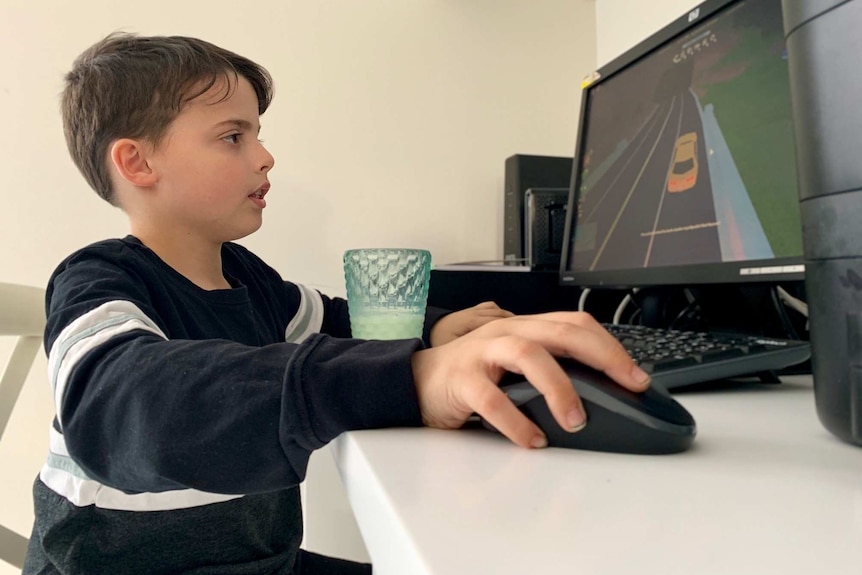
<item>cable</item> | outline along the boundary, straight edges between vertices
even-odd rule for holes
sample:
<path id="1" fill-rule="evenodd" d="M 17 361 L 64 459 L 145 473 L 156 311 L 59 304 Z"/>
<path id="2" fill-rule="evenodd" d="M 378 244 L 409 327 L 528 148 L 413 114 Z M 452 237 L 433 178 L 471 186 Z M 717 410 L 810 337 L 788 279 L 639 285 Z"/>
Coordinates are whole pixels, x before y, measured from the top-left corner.
<path id="1" fill-rule="evenodd" d="M 615 325 L 619 324 L 622 314 L 626 306 L 631 302 L 632 298 L 631 292 L 626 295 L 617 308 L 613 317 L 612 323 Z"/>
<path id="2" fill-rule="evenodd" d="M 699 309 L 699 305 L 696 298 L 689 288 L 683 288 L 683 293 L 688 303 L 687 304 L 668 325 L 668 329 L 677 329 L 677 323 L 684 319 L 689 319 L 692 313 Z"/>
<path id="3" fill-rule="evenodd" d="M 775 294 L 777 294 L 778 299 L 787 306 L 801 314 L 807 319 L 809 317 L 808 310 L 808 304 L 805 302 L 793 296 L 782 287 L 780 286 L 775 286 Z M 810 331 L 810 320 L 807 320 L 805 326 L 805 330 Z"/>
<path id="4" fill-rule="evenodd" d="M 668 329 L 677 329 L 676 325 L 681 319 L 686 319 L 697 306 L 697 301 L 691 301 L 686 305 L 668 325 Z"/>
<path id="5" fill-rule="evenodd" d="M 771 298 L 785 332 L 790 339 L 798 340 L 799 337 L 788 315 L 784 305 L 782 303 L 778 294 L 778 286 L 770 290 Z"/>
<path id="6" fill-rule="evenodd" d="M 808 304 L 805 302 L 791 295 L 781 286 L 776 286 L 777 295 L 785 304 L 807 318 L 808 316 Z"/>
<path id="7" fill-rule="evenodd" d="M 626 295 L 617 308 L 613 317 L 613 321 L 611 322 L 615 325 L 618 325 L 621 319 L 623 312 L 627 306 L 632 300 L 632 296 L 638 293 L 639 288 L 632 288 L 632 290 Z"/>
<path id="8" fill-rule="evenodd" d="M 587 297 L 591 291 L 591 288 L 584 288 L 580 296 L 578 303 L 578 311 L 582 312 L 585 311 L 585 304 Z"/>
<path id="9" fill-rule="evenodd" d="M 684 294 L 689 304 L 693 304 L 697 301 L 694 295 L 688 287 L 683 288 L 683 294 Z"/>

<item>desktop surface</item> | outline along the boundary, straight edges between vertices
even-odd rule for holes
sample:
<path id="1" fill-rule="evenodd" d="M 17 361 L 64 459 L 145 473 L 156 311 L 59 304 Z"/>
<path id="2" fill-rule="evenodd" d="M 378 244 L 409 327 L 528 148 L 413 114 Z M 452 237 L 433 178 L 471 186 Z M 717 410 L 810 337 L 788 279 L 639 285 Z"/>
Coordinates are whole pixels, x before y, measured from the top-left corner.
<path id="1" fill-rule="evenodd" d="M 862 450 L 835 439 L 817 420 L 810 377 L 792 376 L 780 385 L 727 383 L 724 388 L 674 394 L 698 421 L 698 436 L 691 450 L 671 456 L 640 456 L 561 449 L 524 450 L 485 430 L 442 431 L 427 429 L 370 430 L 345 434 L 334 442 L 333 452 L 378 575 L 486 573 L 671 574 L 856 574 L 862 562 Z"/>

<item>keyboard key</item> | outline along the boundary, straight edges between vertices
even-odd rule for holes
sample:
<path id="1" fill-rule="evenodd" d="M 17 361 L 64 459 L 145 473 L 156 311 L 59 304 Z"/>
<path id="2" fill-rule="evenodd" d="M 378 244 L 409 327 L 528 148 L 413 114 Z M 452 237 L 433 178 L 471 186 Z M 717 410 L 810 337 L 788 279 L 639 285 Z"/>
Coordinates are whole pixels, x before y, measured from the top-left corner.
<path id="1" fill-rule="evenodd" d="M 643 361 L 639 365 L 643 370 L 650 374 L 660 371 L 665 370 L 696 365 L 699 363 L 695 357 L 690 356 L 688 357 L 676 357 L 659 359 L 647 360 Z"/>
<path id="2" fill-rule="evenodd" d="M 606 328 L 620 341 L 638 365 L 669 389 L 701 382 L 773 371 L 805 361 L 810 357 L 810 347 L 807 342 L 750 336 L 742 334 L 710 333 L 651 328 L 642 326 L 605 324 Z"/>

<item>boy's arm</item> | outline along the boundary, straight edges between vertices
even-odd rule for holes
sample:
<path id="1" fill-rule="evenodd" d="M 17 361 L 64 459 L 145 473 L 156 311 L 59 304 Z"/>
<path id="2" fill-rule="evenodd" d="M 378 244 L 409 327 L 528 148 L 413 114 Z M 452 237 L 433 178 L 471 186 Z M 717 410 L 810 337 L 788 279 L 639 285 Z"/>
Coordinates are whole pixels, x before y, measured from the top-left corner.
<path id="1" fill-rule="evenodd" d="M 46 339 L 57 417 L 54 424 L 62 434 L 71 458 L 93 479 L 128 492 L 154 492 L 186 488 L 218 493 L 252 493 L 282 488 L 302 481 L 310 453 L 346 430 L 421 424 L 411 366 L 411 355 L 421 347 L 418 341 L 370 342 L 313 335 L 301 344 L 282 343 L 256 348 L 225 340 L 170 339 L 154 309 L 149 292 L 126 270 L 102 263 L 83 261 L 68 265 L 51 279 Z"/>
<path id="2" fill-rule="evenodd" d="M 422 340 L 426 347 L 431 347 L 434 343 L 431 333 L 434 328 L 438 326 L 439 323 L 443 318 L 451 316 L 454 312 L 451 310 L 430 306 L 426 306 L 425 320 L 423 328 Z"/>
<path id="3" fill-rule="evenodd" d="M 428 329 L 428 340 L 431 346 L 440 346 L 459 338 L 490 322 L 514 316 L 512 312 L 502 309 L 495 302 L 487 301 L 442 317 Z"/>

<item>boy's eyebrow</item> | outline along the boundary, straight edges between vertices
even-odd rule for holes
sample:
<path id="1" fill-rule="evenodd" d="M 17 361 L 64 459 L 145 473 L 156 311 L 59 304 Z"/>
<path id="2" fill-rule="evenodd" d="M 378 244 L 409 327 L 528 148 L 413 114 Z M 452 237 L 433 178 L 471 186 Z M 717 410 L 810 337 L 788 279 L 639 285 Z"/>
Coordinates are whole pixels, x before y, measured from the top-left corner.
<path id="1" fill-rule="evenodd" d="M 252 130 L 255 126 L 250 122 L 243 119 L 230 119 L 217 123 L 215 127 L 220 128 L 224 126 L 234 126 L 240 129 L 245 130 Z M 257 132 L 259 133 L 261 128 L 259 124 L 257 127 Z"/>

